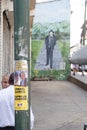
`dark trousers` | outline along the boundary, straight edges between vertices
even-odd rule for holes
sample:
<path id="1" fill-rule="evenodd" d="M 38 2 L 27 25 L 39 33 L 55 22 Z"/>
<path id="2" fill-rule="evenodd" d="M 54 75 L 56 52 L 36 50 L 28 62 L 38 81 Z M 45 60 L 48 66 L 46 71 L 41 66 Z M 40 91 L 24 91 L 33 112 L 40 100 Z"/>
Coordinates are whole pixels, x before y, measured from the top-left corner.
<path id="1" fill-rule="evenodd" d="M 53 49 L 49 48 L 47 50 L 47 55 L 46 53 L 47 58 L 46 61 L 47 59 L 46 64 L 49 64 L 50 61 L 50 66 L 52 69 L 53 63 Z"/>
<path id="2" fill-rule="evenodd" d="M 11 126 L 6 126 L 8 127 L 0 127 L 0 130 L 15 130 L 15 127 Z"/>

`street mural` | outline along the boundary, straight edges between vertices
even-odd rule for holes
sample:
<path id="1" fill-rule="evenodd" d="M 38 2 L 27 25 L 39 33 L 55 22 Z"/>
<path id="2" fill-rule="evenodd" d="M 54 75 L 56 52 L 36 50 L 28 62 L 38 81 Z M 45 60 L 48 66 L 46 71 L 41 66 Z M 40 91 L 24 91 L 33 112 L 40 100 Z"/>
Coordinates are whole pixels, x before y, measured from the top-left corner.
<path id="1" fill-rule="evenodd" d="M 32 37 L 32 48 L 31 57 L 32 61 L 31 70 L 31 79 L 37 79 L 35 78 L 41 79 L 41 78 L 45 79 L 47 78 L 57 80 L 63 80 L 67 79 L 67 77 L 70 71 L 70 67 L 68 61 L 69 52 L 70 46 L 70 5 L 69 0 L 59 0 L 61 1 L 56 1 L 37 4 L 36 7 L 34 22 L 33 26 Z"/>

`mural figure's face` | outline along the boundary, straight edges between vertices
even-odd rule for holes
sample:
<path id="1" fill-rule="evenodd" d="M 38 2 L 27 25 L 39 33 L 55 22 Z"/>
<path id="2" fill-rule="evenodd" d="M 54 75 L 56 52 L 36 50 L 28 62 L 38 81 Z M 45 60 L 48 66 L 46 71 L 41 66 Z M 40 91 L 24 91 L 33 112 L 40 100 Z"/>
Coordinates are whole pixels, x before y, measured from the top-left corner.
<path id="1" fill-rule="evenodd" d="M 53 36 L 53 32 L 50 32 L 49 35 L 52 36 Z"/>

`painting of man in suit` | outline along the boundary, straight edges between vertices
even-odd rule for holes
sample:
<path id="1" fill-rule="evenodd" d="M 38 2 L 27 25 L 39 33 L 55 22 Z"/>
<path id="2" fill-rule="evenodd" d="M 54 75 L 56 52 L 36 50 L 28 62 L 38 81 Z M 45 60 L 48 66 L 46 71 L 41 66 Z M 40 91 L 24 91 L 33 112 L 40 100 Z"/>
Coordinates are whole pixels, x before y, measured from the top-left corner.
<path id="1" fill-rule="evenodd" d="M 53 53 L 54 47 L 56 43 L 56 38 L 54 34 L 54 31 L 52 30 L 50 30 L 49 33 L 45 38 L 46 52 L 46 66 L 49 65 L 50 65 L 50 68 L 54 67 L 53 66 Z"/>
<path id="2" fill-rule="evenodd" d="M 68 63 L 68 59 L 70 47 L 70 4 L 68 0 L 59 0 L 57 1 L 47 2 L 43 4 L 44 3 L 37 4 L 36 8 L 34 21 L 33 25 L 32 36 L 31 51 L 32 49 L 31 58 L 32 63 L 31 68 L 31 78 L 36 80 L 38 79 L 43 80 L 49 79 L 50 75 L 52 78 L 53 79 L 58 80 L 62 80 L 67 78 L 68 73 L 70 70 L 70 66 Z M 47 8 L 48 10 L 48 11 L 46 10 Z"/>

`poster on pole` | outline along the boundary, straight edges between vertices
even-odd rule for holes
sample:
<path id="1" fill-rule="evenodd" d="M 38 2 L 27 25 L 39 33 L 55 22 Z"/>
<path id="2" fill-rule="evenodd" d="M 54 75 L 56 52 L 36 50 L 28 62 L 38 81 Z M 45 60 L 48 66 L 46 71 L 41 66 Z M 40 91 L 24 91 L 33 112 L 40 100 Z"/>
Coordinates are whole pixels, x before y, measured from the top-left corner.
<path id="1" fill-rule="evenodd" d="M 16 61 L 15 62 L 15 67 L 14 78 L 15 92 L 15 110 L 28 110 L 28 65 L 26 60 L 18 60 Z"/>

